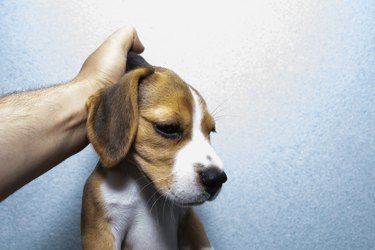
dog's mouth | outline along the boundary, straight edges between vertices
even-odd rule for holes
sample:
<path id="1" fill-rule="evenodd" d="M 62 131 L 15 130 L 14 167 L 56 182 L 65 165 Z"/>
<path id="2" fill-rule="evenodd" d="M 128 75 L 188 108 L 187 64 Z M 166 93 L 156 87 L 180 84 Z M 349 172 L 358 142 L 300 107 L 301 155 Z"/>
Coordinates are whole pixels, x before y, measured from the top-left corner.
<path id="1" fill-rule="evenodd" d="M 206 201 L 199 201 L 195 202 L 191 202 L 183 203 L 175 202 L 176 205 L 182 207 L 184 207 L 197 206 L 202 204 Z"/>
<path id="2" fill-rule="evenodd" d="M 212 194 L 205 192 L 202 193 L 202 194 L 195 198 L 188 198 L 183 199 L 179 197 L 174 194 L 171 195 L 167 194 L 166 197 L 177 205 L 180 206 L 184 207 L 185 206 L 195 206 L 200 205 L 207 201 L 212 201 L 216 199 L 219 194 L 221 190 L 221 187 L 218 191 Z"/>
<path id="3" fill-rule="evenodd" d="M 215 199 L 217 195 L 218 194 L 212 195 L 211 195 L 204 191 L 203 190 L 201 194 L 194 196 L 188 196 L 182 197 L 178 195 L 173 193 L 171 190 L 165 191 L 155 186 L 155 183 L 153 186 L 154 188 L 159 194 L 160 195 L 173 204 L 180 207 L 184 207 L 197 206 L 202 204 L 206 202 L 207 201 L 211 201 Z"/>
<path id="4" fill-rule="evenodd" d="M 163 183 L 157 181 L 159 180 L 155 179 L 138 164 L 134 164 L 145 179 L 146 184 L 143 184 L 150 188 L 152 187 L 157 193 L 169 201 L 177 206 L 183 207 L 194 206 L 200 205 L 207 201 L 213 201 L 219 194 L 221 187 L 217 192 L 213 193 L 211 190 L 207 190 L 201 183 L 192 183 L 186 186 L 190 188 L 182 189 L 181 184 L 177 182 Z M 161 178 L 163 180 L 167 178 Z"/>
<path id="5" fill-rule="evenodd" d="M 161 195 L 174 204 L 178 206 L 184 207 L 189 206 L 195 206 L 200 205 L 207 201 L 212 201 L 216 199 L 222 189 L 222 185 L 213 193 L 212 190 L 208 190 L 204 187 L 196 184 L 192 184 L 190 189 L 176 189 L 173 185 L 167 188 L 165 187 L 161 188 L 153 181 L 153 185 L 160 195 Z M 147 178 L 151 181 L 152 182 L 151 178 Z"/>
<path id="6" fill-rule="evenodd" d="M 167 198 L 167 199 L 171 201 L 178 206 L 184 207 L 189 206 L 195 206 L 200 205 L 209 200 L 210 200 L 211 196 L 207 192 L 203 191 L 193 195 L 188 195 L 188 190 L 187 192 L 183 192 L 182 195 L 177 194 L 171 190 L 171 191 L 165 194 L 164 194 Z"/>
<path id="7" fill-rule="evenodd" d="M 218 191 L 214 192 L 216 193 L 211 194 L 208 200 L 208 201 L 212 201 L 216 199 L 216 198 L 219 194 L 222 188 L 222 186 L 221 186 Z"/>

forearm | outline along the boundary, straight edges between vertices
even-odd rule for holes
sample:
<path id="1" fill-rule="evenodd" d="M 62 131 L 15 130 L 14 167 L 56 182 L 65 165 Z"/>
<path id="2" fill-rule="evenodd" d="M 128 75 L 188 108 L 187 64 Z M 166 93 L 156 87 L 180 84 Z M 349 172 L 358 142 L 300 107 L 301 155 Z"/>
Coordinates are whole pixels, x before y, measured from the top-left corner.
<path id="1" fill-rule="evenodd" d="M 84 148 L 88 143 L 86 136 L 86 99 L 99 89 L 117 83 L 126 71 L 126 57 L 129 49 L 141 54 L 144 48 L 133 27 L 122 27 L 112 34 L 87 58 L 75 79 L 71 83 L 40 90 L 16 94 L 0 98 L 0 200 L 2 200 L 19 188 L 50 169 L 68 157 Z"/>
<path id="2" fill-rule="evenodd" d="M 50 169 L 68 157 L 84 148 L 87 144 L 86 133 L 86 112 L 85 101 L 95 90 L 88 83 L 70 83 L 34 91 L 16 94 L 0 98 L 0 170 L 0 199 L 2 200 L 19 188 Z"/>

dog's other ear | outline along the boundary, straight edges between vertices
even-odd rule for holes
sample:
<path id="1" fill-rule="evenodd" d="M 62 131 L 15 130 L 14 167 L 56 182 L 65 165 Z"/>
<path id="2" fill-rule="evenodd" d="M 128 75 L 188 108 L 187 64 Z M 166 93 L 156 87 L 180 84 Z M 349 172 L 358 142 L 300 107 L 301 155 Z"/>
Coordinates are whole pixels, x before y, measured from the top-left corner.
<path id="1" fill-rule="evenodd" d="M 106 167 L 112 167 L 119 163 L 126 155 L 134 139 L 137 130 L 138 122 L 138 106 L 137 101 L 138 89 L 138 85 L 141 80 L 153 73 L 153 70 L 149 68 L 140 68 L 125 74 L 119 82 L 111 86 L 98 91 L 88 99 L 86 105 L 88 110 L 87 127 L 87 134 L 89 140 L 100 157 L 102 164 Z"/>
<path id="2" fill-rule="evenodd" d="M 139 68 L 153 68 L 142 56 L 134 52 L 130 51 L 129 52 L 127 57 L 126 72 Z"/>

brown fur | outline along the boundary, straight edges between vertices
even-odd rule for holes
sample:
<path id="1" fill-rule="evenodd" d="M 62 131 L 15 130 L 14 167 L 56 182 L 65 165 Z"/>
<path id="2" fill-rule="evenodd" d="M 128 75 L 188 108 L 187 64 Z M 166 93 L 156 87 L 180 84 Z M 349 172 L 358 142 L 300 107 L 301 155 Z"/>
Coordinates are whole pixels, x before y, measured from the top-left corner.
<path id="1" fill-rule="evenodd" d="M 103 204 L 101 202 L 102 198 L 99 191 L 100 185 L 105 177 L 105 172 L 100 163 L 98 165 L 93 173 L 89 178 L 84 188 L 84 193 L 82 205 L 82 211 L 84 211 L 81 215 L 81 239 L 83 248 L 93 250 L 114 249 L 114 240 L 111 229 L 109 225 L 108 220 L 105 215 Z"/>
<path id="2" fill-rule="evenodd" d="M 176 152 L 184 146 L 191 139 L 193 98 L 186 84 L 176 75 L 172 72 L 161 68 L 157 68 L 156 72 L 148 78 L 144 80 L 140 86 L 139 109 L 139 125 L 137 134 L 133 148 L 135 149 L 130 155 L 141 168 L 146 175 L 150 178 L 158 189 L 165 191 L 169 188 L 172 181 L 171 172 Z M 180 140 L 176 140 L 166 139 L 160 136 L 153 128 L 153 123 L 164 124 L 179 124 L 185 133 Z M 163 112 L 162 116 L 160 112 Z"/>
<path id="3" fill-rule="evenodd" d="M 204 229 L 204 227 L 199 218 L 196 214 L 192 208 L 188 208 L 187 212 L 182 220 L 178 230 L 179 246 L 180 250 L 181 249 L 187 248 L 191 250 L 200 250 L 206 247 L 206 248 L 210 247 L 210 243 Z"/>
<path id="4" fill-rule="evenodd" d="M 171 174 L 175 156 L 178 150 L 191 140 L 192 132 L 193 97 L 187 84 L 172 71 L 162 68 L 156 67 L 154 72 L 149 69 L 136 69 L 126 74 L 119 83 L 97 93 L 91 97 L 87 104 L 89 114 L 87 123 L 88 137 L 100 157 L 101 162 L 88 180 L 84 190 L 82 213 L 82 242 L 85 249 L 114 249 L 114 239 L 102 203 L 102 198 L 98 189 L 108 171 L 117 170 L 104 168 L 116 166 L 123 159 L 136 164 L 151 181 L 160 193 L 166 192 L 170 187 L 173 180 Z M 178 232 L 181 246 L 191 246 L 193 250 L 210 245 L 201 222 L 192 209 L 189 209 L 182 221 Z M 184 132 L 180 140 L 164 138 L 155 131 L 153 124 L 178 124 Z M 213 118 L 208 114 L 204 101 L 203 106 L 206 114 L 202 126 L 204 133 L 207 137 L 214 126 Z M 124 241 L 122 249 L 132 249 Z"/>
<path id="5" fill-rule="evenodd" d="M 125 157 L 132 143 L 137 130 L 138 110 L 137 98 L 138 87 L 138 83 L 142 77 L 146 77 L 153 72 L 149 69 L 137 69 L 126 75 L 118 83 L 99 91 L 89 98 L 87 103 L 88 111 L 87 128 L 88 138 L 99 155 L 104 166 L 109 167 L 115 166 L 119 161 Z"/>

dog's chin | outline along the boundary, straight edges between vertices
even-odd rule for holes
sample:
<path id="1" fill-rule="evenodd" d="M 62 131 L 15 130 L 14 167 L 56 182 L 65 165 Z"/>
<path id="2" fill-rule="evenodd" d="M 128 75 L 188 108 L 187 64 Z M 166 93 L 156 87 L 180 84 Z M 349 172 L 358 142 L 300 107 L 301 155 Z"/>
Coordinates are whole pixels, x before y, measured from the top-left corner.
<path id="1" fill-rule="evenodd" d="M 202 204 L 206 201 L 189 202 L 186 202 L 182 203 L 177 201 L 175 201 L 175 203 L 177 206 L 184 207 L 197 206 Z"/>
<path id="2" fill-rule="evenodd" d="M 207 195 L 207 197 L 205 196 L 206 197 L 202 200 L 192 201 L 185 201 L 187 202 L 182 201 L 182 202 L 178 200 L 174 200 L 174 203 L 179 206 L 185 207 L 186 206 L 195 206 L 200 205 L 206 202 L 207 201 L 212 201 L 216 199 L 221 190 L 221 189 L 213 195 Z"/>
<path id="3" fill-rule="evenodd" d="M 169 200 L 174 204 L 181 207 L 195 206 L 200 205 L 209 200 L 210 199 L 210 195 L 208 193 L 204 193 L 196 197 L 183 197 L 183 198 L 176 195 L 171 194 L 167 194 L 166 196 L 168 200 Z"/>

